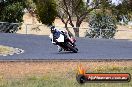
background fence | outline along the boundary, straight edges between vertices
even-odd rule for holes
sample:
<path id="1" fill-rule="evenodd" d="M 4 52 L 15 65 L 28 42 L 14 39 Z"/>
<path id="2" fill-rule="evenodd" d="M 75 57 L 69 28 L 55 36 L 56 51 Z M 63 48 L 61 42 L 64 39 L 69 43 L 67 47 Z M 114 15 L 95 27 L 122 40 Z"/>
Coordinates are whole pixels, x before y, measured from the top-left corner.
<path id="1" fill-rule="evenodd" d="M 28 34 L 44 35 L 49 35 L 50 33 L 50 29 L 46 26 L 42 24 L 22 24 L 22 25 L 19 23 L 12 23 L 4 22 L 0 22 L 0 32 L 3 32 L 8 33 L 6 32 L 13 33 Z M 119 28 L 114 32 L 116 32 L 114 38 L 117 39 L 132 39 L 132 29 L 129 28 L 125 26 L 120 25 Z M 80 27 L 80 32 L 79 30 L 80 37 L 85 37 L 87 33 L 95 29 L 91 29 L 88 27 Z M 98 35 L 100 35 L 96 38 L 102 38 L 102 32 L 103 30 L 107 31 L 111 31 L 108 29 L 100 29 Z M 73 27 L 68 27 L 70 31 L 74 34 Z M 60 29 L 65 29 L 64 27 L 60 26 L 55 26 Z M 21 27 L 21 28 L 19 27 L 20 25 Z"/>
<path id="2" fill-rule="evenodd" d="M 20 24 L 18 23 L 12 23 L 4 22 L 0 22 L 0 32 L 9 33 L 16 33 L 18 31 Z"/>

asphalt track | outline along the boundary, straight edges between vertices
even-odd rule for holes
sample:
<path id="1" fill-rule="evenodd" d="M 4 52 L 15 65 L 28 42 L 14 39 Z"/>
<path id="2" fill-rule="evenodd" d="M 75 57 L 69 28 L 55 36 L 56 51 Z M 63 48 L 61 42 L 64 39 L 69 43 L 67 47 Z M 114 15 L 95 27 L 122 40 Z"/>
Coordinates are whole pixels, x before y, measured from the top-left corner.
<path id="1" fill-rule="evenodd" d="M 112 60 L 125 59 L 125 60 L 132 59 L 132 41 L 128 40 L 116 40 L 112 39 L 108 40 L 104 39 L 95 39 L 81 38 L 77 38 L 77 43 L 76 43 L 79 50 L 79 52 L 78 53 L 64 52 L 59 53 L 56 46 L 52 44 L 48 36 L 29 35 L 13 34 L 8 34 L 0 33 L 0 45 L 5 45 L 13 47 L 18 48 L 25 50 L 25 52 L 21 54 L 17 54 L 10 56 L 0 56 L 0 60 L 86 60 L 97 60 L 104 59 L 102 60 L 108 59 Z"/>

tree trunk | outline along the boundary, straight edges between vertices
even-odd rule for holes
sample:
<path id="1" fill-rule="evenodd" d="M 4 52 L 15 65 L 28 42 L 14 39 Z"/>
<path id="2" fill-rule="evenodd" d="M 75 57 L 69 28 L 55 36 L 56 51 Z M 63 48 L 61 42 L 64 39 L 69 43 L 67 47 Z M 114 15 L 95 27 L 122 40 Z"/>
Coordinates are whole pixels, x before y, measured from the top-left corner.
<path id="1" fill-rule="evenodd" d="M 71 35 L 73 38 L 73 35 L 69 29 L 68 29 L 67 25 L 68 21 L 65 23 L 65 27 L 70 37 Z"/>
<path id="2" fill-rule="evenodd" d="M 79 37 L 79 27 L 75 27 L 77 28 L 73 28 L 75 35 L 75 37 Z"/>
<path id="3" fill-rule="evenodd" d="M 73 28 L 75 35 L 75 37 L 79 37 L 79 28 L 82 22 L 83 21 L 79 21 L 77 18 L 76 27 L 77 28 Z"/>
<path id="4" fill-rule="evenodd" d="M 68 32 L 69 36 L 72 37 L 74 36 L 68 28 L 69 27 L 65 27 Z"/>

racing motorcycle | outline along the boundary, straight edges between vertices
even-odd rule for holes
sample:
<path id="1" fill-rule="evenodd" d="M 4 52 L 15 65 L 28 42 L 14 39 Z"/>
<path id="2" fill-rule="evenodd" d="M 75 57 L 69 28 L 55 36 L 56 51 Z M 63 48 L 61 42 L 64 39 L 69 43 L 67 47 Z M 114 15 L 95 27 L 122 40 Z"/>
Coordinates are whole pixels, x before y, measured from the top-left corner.
<path id="1" fill-rule="evenodd" d="M 51 39 L 51 36 L 48 37 L 50 37 L 53 44 L 56 45 L 60 46 L 64 51 L 70 51 L 76 53 L 78 52 L 78 48 L 76 48 L 75 42 L 77 41 L 73 38 L 70 38 L 73 40 L 71 41 L 64 32 L 58 32 L 57 34 L 53 34 Z"/>

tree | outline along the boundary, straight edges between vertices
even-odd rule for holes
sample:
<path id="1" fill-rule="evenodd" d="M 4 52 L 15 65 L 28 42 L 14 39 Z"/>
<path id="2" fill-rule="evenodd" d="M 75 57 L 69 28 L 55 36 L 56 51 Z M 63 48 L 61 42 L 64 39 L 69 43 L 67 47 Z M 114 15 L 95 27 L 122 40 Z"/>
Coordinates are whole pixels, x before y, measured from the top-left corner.
<path id="1" fill-rule="evenodd" d="M 0 3 L 0 12 L 1 10 L 0 15 L 0 21 L 8 22 L 12 23 L 13 22 L 17 23 L 15 22 L 22 22 L 23 20 L 22 21 L 23 17 L 23 13 L 24 14 L 23 10 L 26 6 L 25 2 L 26 4 L 26 2 L 22 0 L 1 0 Z"/>
<path id="2" fill-rule="evenodd" d="M 90 30 L 89 34 L 88 32 L 86 36 L 88 36 L 90 38 L 101 38 L 99 37 L 108 39 L 110 38 L 113 38 L 115 34 L 116 30 L 117 26 L 116 28 L 116 23 L 114 19 L 110 16 L 108 14 L 102 13 L 94 13 L 91 17 L 89 24 Z"/>
<path id="3" fill-rule="evenodd" d="M 0 23 L 0 32 L 9 33 L 13 33 L 17 31 L 19 26 L 18 24 L 10 24 L 13 23 L 19 23 L 23 21 L 24 8 L 26 8 L 26 1 L 22 0 L 0 0 L 0 21 L 3 22 L 7 22 L 3 24 Z"/>
<path id="4" fill-rule="evenodd" d="M 56 4 L 54 0 L 34 0 L 34 2 L 36 5 L 36 12 L 38 20 L 42 22 L 42 24 L 51 25 L 52 25 L 56 17 L 57 13 L 56 8 Z"/>
<path id="5" fill-rule="evenodd" d="M 57 1 L 51 0 L 32 0 L 34 1 L 36 5 L 36 9 L 37 17 L 42 23 L 48 25 L 52 25 L 52 24 L 54 21 L 56 17 L 60 18 L 63 23 L 65 24 L 65 28 L 70 32 L 70 29 L 69 31 L 67 24 L 68 26 L 68 23 L 72 26 L 75 33 L 75 36 L 79 37 L 79 28 L 81 24 L 86 17 L 91 11 L 97 7 L 97 3 L 95 3 L 99 0 L 94 0 L 92 3 L 87 0 L 87 1 L 85 4 L 83 0 L 55 0 Z M 74 20 L 76 20 L 76 24 L 73 23 Z"/>
<path id="6" fill-rule="evenodd" d="M 99 0 L 93 0 L 93 2 L 91 2 L 88 0 L 86 1 L 88 2 L 84 2 L 83 0 L 59 0 L 57 4 L 57 9 L 58 13 L 57 17 L 61 19 L 61 21 L 65 24 L 65 28 L 67 29 L 70 34 L 71 34 L 69 30 L 67 24 L 68 26 L 68 23 L 72 26 L 75 33 L 75 36 L 78 37 L 79 37 L 79 28 L 84 19 L 85 19 L 90 12 L 98 6 L 98 5 L 97 1 Z M 76 20 L 76 22 L 74 25 L 73 21 Z"/>
<path id="7" fill-rule="evenodd" d="M 115 5 L 113 10 L 112 11 L 112 12 L 115 16 L 117 20 L 117 21 L 121 21 L 125 15 L 125 18 L 127 18 L 127 20 L 131 20 L 130 19 L 132 15 L 132 6 L 131 8 L 132 4 L 132 1 L 130 0 L 123 0 L 122 2 L 117 5 Z"/>

